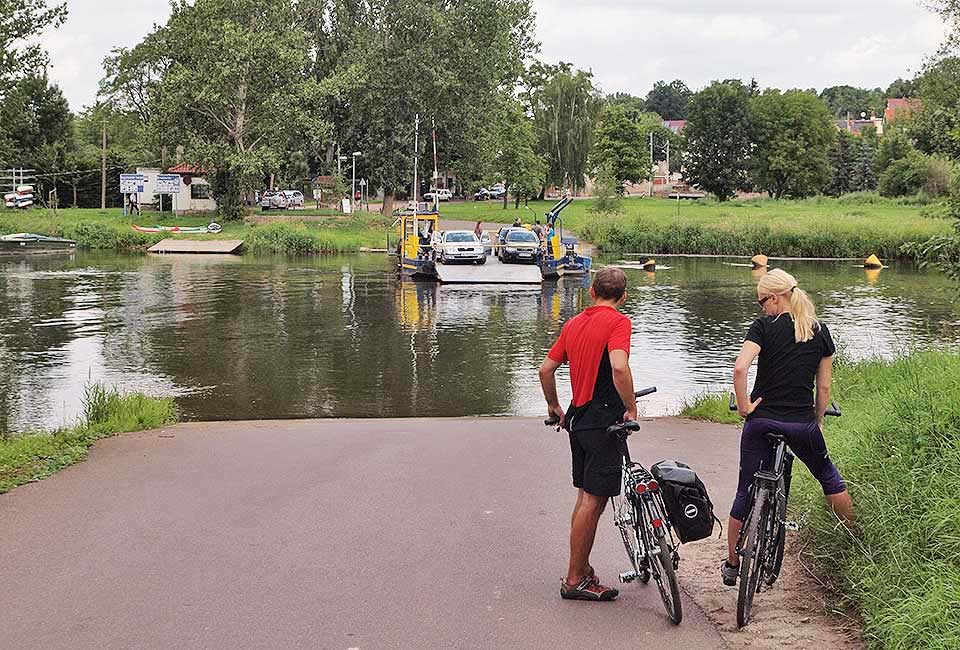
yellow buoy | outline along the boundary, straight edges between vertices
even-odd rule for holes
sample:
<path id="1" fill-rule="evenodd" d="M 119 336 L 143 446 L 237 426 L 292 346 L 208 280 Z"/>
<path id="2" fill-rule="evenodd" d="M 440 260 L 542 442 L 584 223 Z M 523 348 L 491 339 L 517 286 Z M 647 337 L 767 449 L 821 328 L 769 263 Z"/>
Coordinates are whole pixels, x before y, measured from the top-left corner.
<path id="1" fill-rule="evenodd" d="M 864 262 L 864 268 L 874 269 L 883 268 L 882 262 L 875 254 L 871 254 Z"/>
<path id="2" fill-rule="evenodd" d="M 648 259 L 642 263 L 642 268 L 647 271 L 654 271 L 656 268 L 656 261 L 653 259 Z"/>
<path id="3" fill-rule="evenodd" d="M 768 257 L 762 254 L 758 254 L 750 258 L 754 268 L 757 269 L 764 268 L 768 266 Z"/>

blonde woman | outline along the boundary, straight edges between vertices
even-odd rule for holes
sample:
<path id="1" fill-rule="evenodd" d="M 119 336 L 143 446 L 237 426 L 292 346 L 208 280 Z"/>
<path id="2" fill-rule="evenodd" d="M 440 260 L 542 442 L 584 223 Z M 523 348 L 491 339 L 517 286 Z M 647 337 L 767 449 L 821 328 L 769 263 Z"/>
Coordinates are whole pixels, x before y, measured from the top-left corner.
<path id="1" fill-rule="evenodd" d="M 830 403 L 832 364 L 835 347 L 827 327 L 817 319 L 814 305 L 793 276 L 780 269 L 774 269 L 762 276 L 757 287 L 758 301 L 765 315 L 751 323 L 735 365 L 734 384 L 739 412 L 746 419 L 741 436 L 739 483 L 728 526 L 728 558 L 720 565 L 724 585 L 732 586 L 736 584 L 739 567 L 736 545 L 749 505 L 749 489 L 759 465 L 769 463 L 773 448 L 765 436 L 769 431 L 783 435 L 795 456 L 801 460 L 821 484 L 827 500 L 837 515 L 851 523 L 853 519 L 853 506 L 843 480 L 828 454 L 821 427 L 824 415 Z M 752 393 L 747 394 L 747 372 L 753 361 L 758 358 L 757 376 Z"/>

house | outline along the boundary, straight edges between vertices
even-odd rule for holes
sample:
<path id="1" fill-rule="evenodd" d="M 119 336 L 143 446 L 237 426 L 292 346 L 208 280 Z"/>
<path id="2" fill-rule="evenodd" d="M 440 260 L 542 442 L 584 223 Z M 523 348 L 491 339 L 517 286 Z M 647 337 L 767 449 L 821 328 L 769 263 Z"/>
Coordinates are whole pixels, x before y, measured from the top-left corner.
<path id="1" fill-rule="evenodd" d="M 172 195 L 174 211 L 178 214 L 205 212 L 212 212 L 216 210 L 217 206 L 211 195 L 210 186 L 205 177 L 205 171 L 187 164 L 180 164 L 168 170 L 168 174 L 180 176 L 180 192 Z"/>
<path id="2" fill-rule="evenodd" d="M 870 126 L 875 127 L 878 137 L 883 135 L 884 120 L 877 117 L 872 111 L 869 118 L 862 114 L 860 119 L 852 119 L 848 112 L 846 119 L 841 119 L 834 122 L 837 129 L 855 134 L 860 135 L 865 127 Z"/>
<path id="3" fill-rule="evenodd" d="M 917 112 L 922 108 L 922 100 L 914 98 L 891 98 L 887 100 L 887 106 L 885 110 L 883 119 L 885 123 L 892 124 L 899 119 L 904 119 Z"/>
<path id="4" fill-rule="evenodd" d="M 684 128 L 687 122 L 686 120 L 665 120 L 661 123 L 664 127 L 669 129 L 676 134 L 680 134 Z"/>

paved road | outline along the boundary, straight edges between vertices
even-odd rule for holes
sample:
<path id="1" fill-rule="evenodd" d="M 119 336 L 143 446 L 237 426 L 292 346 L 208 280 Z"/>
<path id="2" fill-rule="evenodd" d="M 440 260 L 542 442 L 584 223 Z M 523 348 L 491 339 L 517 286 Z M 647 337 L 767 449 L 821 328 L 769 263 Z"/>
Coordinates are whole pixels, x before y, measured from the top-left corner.
<path id="1" fill-rule="evenodd" d="M 565 438 L 532 419 L 487 419 L 195 423 L 114 438 L 98 444 L 88 461 L 0 497 L 0 647 L 6 649 L 360 649 L 497 648 L 552 649 L 628 646 L 686 650 L 721 647 L 720 636 L 692 601 L 685 597 L 685 619 L 678 629 L 668 624 L 653 586 L 626 585 L 617 603 L 563 602 L 556 594 L 567 556 L 566 531 L 573 500 Z M 647 422 L 631 444 L 635 457 L 651 461 L 670 456 L 689 461 L 701 471 L 722 513 L 729 506 L 736 455 L 735 429 L 675 420 Z M 613 581 L 626 562 L 608 515 L 604 517 L 593 560 L 601 576 Z"/>

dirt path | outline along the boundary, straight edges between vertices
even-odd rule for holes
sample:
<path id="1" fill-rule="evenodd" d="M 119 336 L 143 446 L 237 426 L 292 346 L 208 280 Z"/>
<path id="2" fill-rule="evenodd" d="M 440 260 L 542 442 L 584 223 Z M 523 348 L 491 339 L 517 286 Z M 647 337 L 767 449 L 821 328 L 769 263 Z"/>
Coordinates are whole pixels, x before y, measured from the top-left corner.
<path id="1" fill-rule="evenodd" d="M 809 597 L 802 574 L 788 572 L 773 591 L 757 599 L 756 622 L 745 633 L 734 630 L 735 593 L 720 586 L 716 565 L 723 551 L 715 540 L 683 547 L 680 571 L 685 617 L 679 628 L 668 624 L 653 586 L 624 585 L 618 602 L 598 604 L 561 601 L 556 593 L 566 560 L 569 513 L 576 493 L 570 486 L 567 439 L 535 419 L 468 419 L 264 421 L 184 424 L 162 430 L 121 436 L 98 443 L 88 461 L 0 497 L 0 626 L 4 647 L 58 649 L 196 648 L 233 650 L 261 648 L 401 649 L 450 648 L 468 649 L 616 647 L 631 639 L 635 645 L 682 650 L 705 648 L 848 648 L 826 619 L 798 608 Z M 634 457 L 648 463 L 665 457 L 687 460 L 701 472 L 722 513 L 729 505 L 736 454 L 736 429 L 667 418 L 647 421 L 630 443 Z M 608 516 L 604 518 L 592 559 L 599 573 L 611 582 L 624 567 L 623 548 Z"/>

